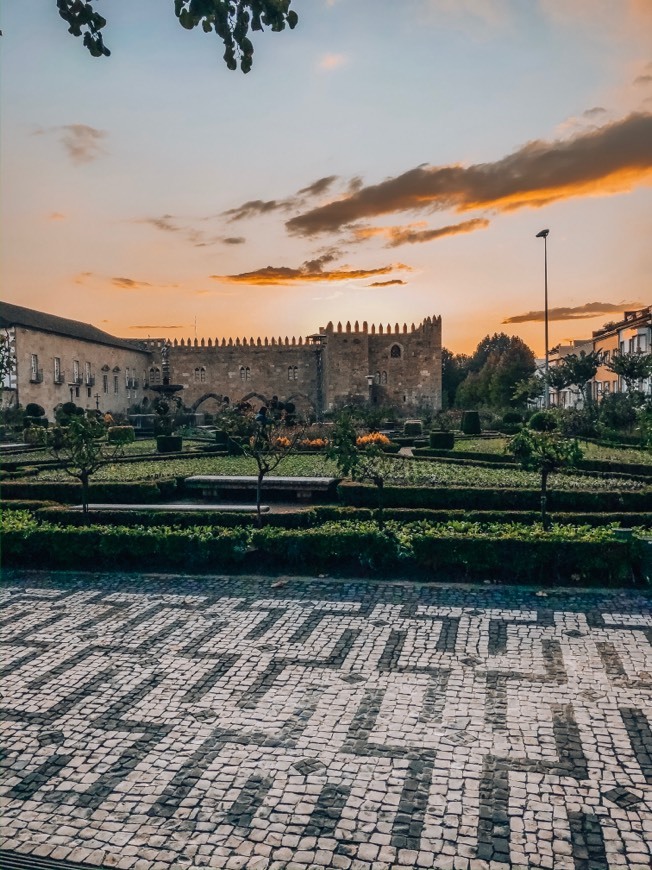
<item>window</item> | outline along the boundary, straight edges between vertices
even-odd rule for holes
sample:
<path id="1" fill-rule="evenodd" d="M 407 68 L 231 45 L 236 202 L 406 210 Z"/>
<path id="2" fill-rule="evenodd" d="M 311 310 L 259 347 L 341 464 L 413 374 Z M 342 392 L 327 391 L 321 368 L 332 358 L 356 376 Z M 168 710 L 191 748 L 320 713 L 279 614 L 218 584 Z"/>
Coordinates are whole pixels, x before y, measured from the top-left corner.
<path id="1" fill-rule="evenodd" d="M 78 360 L 73 360 L 73 382 L 78 384 L 80 381 L 80 364 Z"/>
<path id="2" fill-rule="evenodd" d="M 381 379 L 381 375 L 379 371 L 376 371 L 374 378 L 374 383 L 378 385 L 380 384 Z"/>
<path id="3" fill-rule="evenodd" d="M 298 378 L 298 366 L 288 366 L 288 381 L 296 381 Z"/>
<path id="4" fill-rule="evenodd" d="M 149 378 L 150 384 L 160 384 L 161 380 L 161 373 L 159 368 L 155 367 L 151 367 L 149 371 Z"/>
<path id="5" fill-rule="evenodd" d="M 249 380 L 250 378 L 250 368 L 248 367 L 246 367 L 246 380 Z"/>
<path id="6" fill-rule="evenodd" d="M 248 367 L 241 366 L 239 372 L 240 370 L 240 378 L 242 381 L 249 380 L 250 378 L 250 368 Z"/>
<path id="7" fill-rule="evenodd" d="M 125 371 L 125 385 L 127 389 L 128 391 L 130 387 L 130 368 L 126 366 Z"/>
<path id="8" fill-rule="evenodd" d="M 114 375 L 114 394 L 118 394 L 119 392 L 119 377 L 118 375 Z"/>
<path id="9" fill-rule="evenodd" d="M 390 350 L 390 358 L 401 358 L 402 354 L 400 346 L 397 344 L 393 344 Z"/>
<path id="10" fill-rule="evenodd" d="M 54 382 L 58 384 L 62 383 L 63 379 L 61 369 L 61 359 L 58 357 L 54 357 Z"/>
<path id="11" fill-rule="evenodd" d="M 103 374 L 103 390 L 104 394 L 108 394 L 109 390 L 109 378 L 107 374 Z"/>
<path id="12" fill-rule="evenodd" d="M 383 371 L 381 375 L 381 384 L 386 385 L 387 383 L 387 372 L 385 371 Z"/>
<path id="13" fill-rule="evenodd" d="M 206 382 L 206 368 L 202 366 L 203 367 L 196 367 L 194 370 L 194 382 Z"/>
<path id="14" fill-rule="evenodd" d="M 39 368 L 39 362 L 37 354 L 30 354 L 30 381 L 33 383 L 38 383 L 42 382 L 42 372 Z"/>
<path id="15" fill-rule="evenodd" d="M 92 376 L 91 371 L 91 363 L 87 361 L 84 367 L 84 378 L 86 386 L 92 386 L 93 384 Z"/>

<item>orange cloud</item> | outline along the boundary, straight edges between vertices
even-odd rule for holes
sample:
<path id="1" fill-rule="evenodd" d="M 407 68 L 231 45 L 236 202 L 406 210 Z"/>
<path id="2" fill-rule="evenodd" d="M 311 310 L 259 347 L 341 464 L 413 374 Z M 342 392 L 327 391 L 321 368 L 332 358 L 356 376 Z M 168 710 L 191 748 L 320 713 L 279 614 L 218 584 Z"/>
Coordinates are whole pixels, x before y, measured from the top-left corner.
<path id="1" fill-rule="evenodd" d="M 625 302 L 609 303 L 591 302 L 580 306 L 572 307 L 555 307 L 548 310 L 548 319 L 552 321 L 560 321 L 586 319 L 591 319 L 606 314 L 618 313 L 622 315 L 625 310 L 638 310 L 644 306 L 639 302 Z M 501 322 L 505 324 L 533 322 L 544 322 L 546 312 L 542 311 L 533 311 L 523 314 L 511 316 Z"/>
<path id="2" fill-rule="evenodd" d="M 61 221 L 66 219 L 66 215 L 62 213 L 58 212 L 53 212 L 48 215 L 48 220 L 51 221 Z"/>
<path id="3" fill-rule="evenodd" d="M 410 270 L 407 265 L 399 263 L 373 269 L 349 269 L 343 268 L 327 271 L 308 267 L 306 263 L 298 268 L 268 266 L 257 270 L 238 274 L 221 276 L 217 275 L 210 276 L 213 280 L 234 284 L 243 284 L 259 286 L 290 286 L 295 284 L 312 283 L 324 283 L 353 280 L 389 274 L 396 270 Z"/>
<path id="4" fill-rule="evenodd" d="M 396 285 L 405 285 L 408 283 L 400 279 L 393 279 L 385 281 L 379 281 L 373 282 L 367 286 L 371 287 L 384 287 Z"/>
<path id="5" fill-rule="evenodd" d="M 433 229 L 415 229 L 424 225 L 423 223 L 411 224 L 406 226 L 372 227 L 364 227 L 354 228 L 354 236 L 356 241 L 361 241 L 374 237 L 381 236 L 387 239 L 386 247 L 395 247 L 405 244 L 425 243 L 443 237 L 471 232 L 488 227 L 490 222 L 486 219 L 473 219 L 459 223 Z"/>
<path id="6" fill-rule="evenodd" d="M 378 184 L 364 187 L 340 199 L 298 215 L 285 222 L 288 232 L 303 236 L 311 236 L 325 232 L 335 232 L 365 218 L 405 211 L 454 209 L 459 212 L 477 208 L 490 208 L 503 212 L 524 207 L 538 208 L 561 199 L 580 196 L 613 194 L 627 191 L 652 181 L 652 114 L 635 113 L 621 120 L 553 142 L 534 141 L 496 162 L 469 166 L 453 165 L 440 167 L 420 166 Z"/>

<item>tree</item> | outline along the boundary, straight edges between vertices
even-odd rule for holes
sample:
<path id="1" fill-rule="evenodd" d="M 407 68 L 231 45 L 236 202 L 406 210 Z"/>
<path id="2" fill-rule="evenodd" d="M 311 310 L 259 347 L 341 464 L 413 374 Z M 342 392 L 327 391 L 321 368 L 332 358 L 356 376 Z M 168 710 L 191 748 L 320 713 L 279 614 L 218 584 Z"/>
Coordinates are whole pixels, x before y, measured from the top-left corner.
<path id="1" fill-rule="evenodd" d="M 637 388 L 639 382 L 646 379 L 652 375 L 652 354 L 632 353 L 615 353 L 610 361 L 605 364 L 605 367 L 623 380 L 629 393 L 634 392 Z"/>
<path id="2" fill-rule="evenodd" d="M 456 405 L 463 407 L 470 407 L 488 405 L 498 408 L 504 408 L 514 403 L 513 393 L 517 382 L 528 379 L 536 369 L 533 351 L 519 338 L 501 333 L 483 338 L 468 362 L 469 373 L 457 390 Z"/>
<path id="3" fill-rule="evenodd" d="M 258 527 L 262 527 L 262 492 L 265 477 L 274 470 L 289 456 L 296 451 L 298 444 L 305 432 L 305 424 L 288 426 L 284 417 L 274 418 L 267 415 L 267 409 L 262 407 L 256 415 L 250 406 L 228 406 L 216 418 L 216 425 L 227 433 L 232 443 L 236 443 L 241 453 L 255 461 L 257 469 L 256 484 L 256 510 Z"/>
<path id="4" fill-rule="evenodd" d="M 376 520 L 379 528 L 383 529 L 384 486 L 387 481 L 396 476 L 397 470 L 402 470 L 404 461 L 390 456 L 383 449 L 391 443 L 387 437 L 377 432 L 361 434 L 351 413 L 346 411 L 336 418 L 331 435 L 329 449 L 327 455 L 336 462 L 339 471 L 345 476 L 350 475 L 352 479 L 362 481 L 368 480 L 377 487 L 377 499 Z"/>
<path id="5" fill-rule="evenodd" d="M 562 358 L 558 365 L 565 374 L 569 385 L 575 385 L 579 390 L 586 406 L 590 405 L 592 396 L 591 395 L 590 383 L 597 372 L 600 362 L 600 354 L 596 351 L 587 352 L 581 350 L 579 354 L 570 354 Z"/>
<path id="6" fill-rule="evenodd" d="M 541 476 L 541 519 L 543 527 L 547 530 L 550 526 L 547 510 L 547 487 L 548 477 L 551 472 L 564 468 L 575 466 L 582 457 L 583 453 L 577 441 L 565 438 L 557 431 L 534 431 L 528 428 L 524 428 L 512 437 L 505 448 L 507 452 L 514 456 L 524 470 L 538 471 Z"/>
<path id="7" fill-rule="evenodd" d="M 561 390 L 565 389 L 571 385 L 569 378 L 569 374 L 564 367 L 560 365 L 557 365 L 549 368 L 546 378 L 547 386 L 555 390 L 555 394 L 556 400 L 555 404 L 559 407 L 560 401 L 560 394 Z"/>
<path id="8" fill-rule="evenodd" d="M 5 329 L 4 334 L 0 335 L 0 399 L 4 390 L 9 385 L 9 380 L 15 369 L 15 362 L 9 334 Z"/>
<path id="9" fill-rule="evenodd" d="M 283 31 L 287 25 L 291 30 L 298 24 L 298 16 L 290 7 L 292 0 L 174 0 L 174 12 L 183 28 L 190 30 L 200 25 L 205 33 L 214 32 L 222 41 L 225 48 L 223 58 L 229 70 L 236 70 L 239 61 L 243 74 L 249 72 L 252 66 L 254 48 L 249 36 L 249 31 L 261 31 L 267 26 L 274 32 Z M 70 33 L 77 37 L 83 36 L 83 43 L 93 57 L 109 56 L 110 52 L 104 43 L 102 31 L 107 23 L 106 19 L 94 10 L 90 0 L 56 0 L 60 16 L 66 21 Z"/>
<path id="10" fill-rule="evenodd" d="M 535 402 L 543 396 L 546 385 L 545 381 L 539 376 L 535 374 L 528 378 L 524 378 L 515 384 L 512 394 L 512 402 L 517 405 L 527 405 L 532 402 Z"/>
<path id="11" fill-rule="evenodd" d="M 469 369 L 469 357 L 465 354 L 455 354 L 446 348 L 442 348 L 442 394 L 445 408 L 452 408 L 455 404 L 457 389 L 467 376 Z"/>
<path id="12" fill-rule="evenodd" d="M 470 358 L 468 366 L 470 371 L 478 372 L 485 366 L 491 355 L 496 351 L 499 357 L 508 349 L 512 340 L 506 333 L 493 333 L 495 334 L 485 336 L 478 344 L 475 351 Z"/>
<path id="13" fill-rule="evenodd" d="M 66 426 L 57 426 L 50 430 L 42 430 L 44 442 L 48 447 L 52 456 L 60 462 L 67 474 L 80 480 L 82 488 L 82 507 L 85 520 L 87 520 L 89 505 L 89 478 L 101 467 L 116 459 L 123 452 L 124 446 L 120 443 L 109 446 L 105 440 L 106 426 L 92 411 L 90 415 L 74 415 L 70 417 Z"/>

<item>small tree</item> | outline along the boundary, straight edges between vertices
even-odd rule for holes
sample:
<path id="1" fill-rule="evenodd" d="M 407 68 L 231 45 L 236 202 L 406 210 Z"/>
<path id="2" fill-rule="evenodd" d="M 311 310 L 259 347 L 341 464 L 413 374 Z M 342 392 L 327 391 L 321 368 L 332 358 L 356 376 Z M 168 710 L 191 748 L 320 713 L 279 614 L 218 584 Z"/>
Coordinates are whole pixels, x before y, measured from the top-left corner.
<path id="1" fill-rule="evenodd" d="M 590 383 L 597 372 L 600 362 L 600 354 L 596 351 L 586 353 L 582 351 L 578 354 L 569 354 L 561 360 L 558 366 L 564 373 L 569 385 L 576 385 L 582 396 L 584 404 L 587 408 L 591 403 L 592 397 Z"/>
<path id="2" fill-rule="evenodd" d="M 70 418 L 67 426 L 58 426 L 50 430 L 43 430 L 43 438 L 51 453 L 62 465 L 66 473 L 80 481 L 82 488 L 82 508 L 85 519 L 87 519 L 89 502 L 89 482 L 92 475 L 101 467 L 116 459 L 123 451 L 123 445 L 119 443 L 109 447 L 105 441 L 106 429 L 102 421 L 94 414 L 88 415 L 74 415 Z"/>
<path id="3" fill-rule="evenodd" d="M 369 481 L 377 487 L 377 498 L 376 521 L 381 530 L 384 525 L 383 509 L 384 505 L 384 485 L 390 479 L 396 476 L 397 470 L 402 470 L 404 461 L 387 455 L 383 448 L 390 443 L 388 438 L 376 432 L 360 434 L 350 413 L 345 412 L 336 419 L 331 436 L 328 456 L 336 462 L 339 471 L 345 476 L 351 476 L 352 480 Z"/>
<path id="4" fill-rule="evenodd" d="M 605 367 L 622 379 L 625 384 L 628 393 L 634 393 L 637 389 L 639 382 L 646 379 L 652 375 L 652 354 L 632 353 L 615 353 L 609 363 L 605 363 Z"/>
<path id="5" fill-rule="evenodd" d="M 9 332 L 5 328 L 4 334 L 0 334 L 0 405 L 4 391 L 9 385 L 11 376 L 15 370 L 15 360 L 11 344 Z"/>
<path id="6" fill-rule="evenodd" d="M 545 378 L 548 387 L 554 389 L 556 400 L 555 404 L 559 407 L 560 403 L 560 391 L 570 386 L 572 382 L 569 379 L 569 374 L 562 365 L 550 367 Z"/>
<path id="7" fill-rule="evenodd" d="M 577 441 L 565 438 L 555 431 L 535 431 L 525 428 L 510 439 L 505 449 L 509 453 L 515 457 L 524 470 L 537 471 L 541 474 L 541 520 L 545 530 L 551 527 L 547 512 L 547 486 L 549 474 L 560 469 L 575 466 L 582 457 L 583 453 Z"/>
<path id="8" fill-rule="evenodd" d="M 236 441 L 242 454 L 253 459 L 257 466 L 256 503 L 257 525 L 262 528 L 262 493 L 265 477 L 277 468 L 285 459 L 296 451 L 305 431 L 305 425 L 287 424 L 285 418 L 273 418 L 268 416 L 265 407 L 255 414 L 250 407 L 235 407 L 229 406 L 215 420 L 220 429 L 227 432 L 231 441 Z M 293 420 L 296 419 L 292 410 Z"/>

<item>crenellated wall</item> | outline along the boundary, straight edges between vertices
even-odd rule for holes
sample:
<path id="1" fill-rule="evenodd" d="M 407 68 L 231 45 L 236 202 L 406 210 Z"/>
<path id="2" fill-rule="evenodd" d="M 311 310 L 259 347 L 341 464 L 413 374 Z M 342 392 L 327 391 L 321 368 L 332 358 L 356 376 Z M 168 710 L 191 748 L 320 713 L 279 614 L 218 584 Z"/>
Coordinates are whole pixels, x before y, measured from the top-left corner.
<path id="1" fill-rule="evenodd" d="M 185 405 L 211 411 L 217 403 L 216 397 L 227 396 L 232 403 L 253 397 L 253 403 L 267 401 L 275 394 L 282 401 L 293 400 L 298 406 L 309 405 L 323 411 L 352 400 L 372 401 L 377 404 L 393 404 L 408 411 L 424 405 L 437 409 L 441 407 L 441 317 L 427 317 L 418 326 L 380 325 L 330 323 L 316 335 L 296 338 L 176 339 L 171 343 L 169 358 L 171 381 L 184 386 L 183 399 Z M 152 353 L 152 381 L 161 365 L 162 339 L 150 339 L 144 343 Z M 375 377 L 371 390 L 368 383 L 368 375 Z"/>

